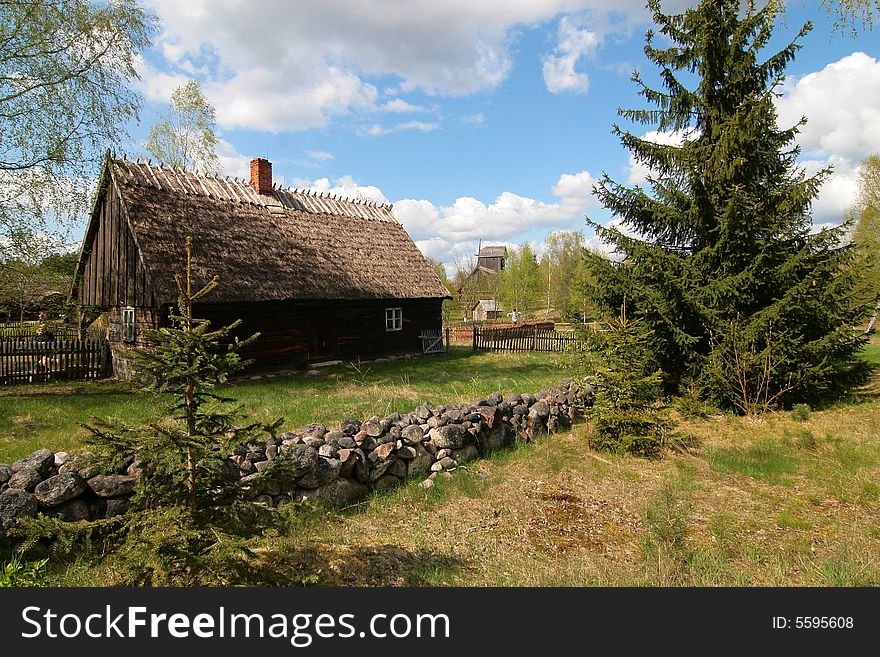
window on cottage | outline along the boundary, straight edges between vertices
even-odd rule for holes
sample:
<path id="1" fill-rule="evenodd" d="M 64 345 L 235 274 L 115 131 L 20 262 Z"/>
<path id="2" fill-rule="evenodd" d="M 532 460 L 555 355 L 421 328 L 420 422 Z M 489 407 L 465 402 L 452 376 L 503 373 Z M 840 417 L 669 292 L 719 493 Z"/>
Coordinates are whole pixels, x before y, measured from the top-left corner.
<path id="1" fill-rule="evenodd" d="M 398 331 L 402 330 L 402 308 L 386 308 L 386 331 Z"/>
<path id="2" fill-rule="evenodd" d="M 135 342 L 135 311 L 133 307 L 126 307 L 122 309 L 123 340 L 126 342 Z"/>

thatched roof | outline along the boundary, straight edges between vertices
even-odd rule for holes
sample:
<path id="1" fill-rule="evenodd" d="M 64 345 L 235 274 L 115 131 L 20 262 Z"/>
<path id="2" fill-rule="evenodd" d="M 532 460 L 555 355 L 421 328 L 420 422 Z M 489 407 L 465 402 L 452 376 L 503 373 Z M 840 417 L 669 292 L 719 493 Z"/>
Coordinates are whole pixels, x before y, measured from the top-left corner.
<path id="1" fill-rule="evenodd" d="M 206 176 L 120 159 L 108 158 L 109 173 L 114 181 L 160 304 L 176 302 L 177 293 L 174 275 L 184 270 L 186 236 L 193 237 L 193 279 L 201 284 L 218 274 L 221 284 L 206 300 L 213 302 L 289 300 L 442 298 L 449 293 L 391 211 L 392 207 L 367 201 L 342 199 L 299 190 L 275 188 L 272 195 L 259 195 L 247 181 Z"/>

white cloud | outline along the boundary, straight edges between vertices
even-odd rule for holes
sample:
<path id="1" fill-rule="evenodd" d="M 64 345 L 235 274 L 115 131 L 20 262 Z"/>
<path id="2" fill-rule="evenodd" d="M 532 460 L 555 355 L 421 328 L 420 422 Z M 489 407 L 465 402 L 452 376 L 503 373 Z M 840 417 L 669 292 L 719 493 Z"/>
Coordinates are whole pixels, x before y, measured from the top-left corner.
<path id="1" fill-rule="evenodd" d="M 475 248 L 477 240 L 490 240 L 493 244 L 514 241 L 534 228 L 567 229 L 578 227 L 587 208 L 597 205 L 591 191 L 594 179 L 587 171 L 574 174 L 563 174 L 552 188 L 552 192 L 560 201 L 550 203 L 504 191 L 490 204 L 471 197 L 459 197 L 449 206 L 438 206 L 427 200 L 403 199 L 394 204 L 394 213 L 416 242 L 432 256 L 450 265 L 459 254 L 461 244 L 474 244 L 466 248 Z"/>
<path id="2" fill-rule="evenodd" d="M 241 178 L 248 178 L 250 175 L 250 157 L 240 154 L 232 144 L 222 139 L 221 138 L 217 150 L 218 158 L 223 175 Z"/>
<path id="3" fill-rule="evenodd" d="M 555 94 L 566 92 L 586 94 L 589 89 L 589 78 L 586 73 L 578 72 L 575 68 L 580 58 L 594 54 L 599 42 L 599 38 L 596 32 L 579 27 L 566 15 L 560 20 L 559 29 L 559 40 L 553 55 L 543 57 L 543 77 L 548 90 Z"/>
<path id="4" fill-rule="evenodd" d="M 481 125 L 485 123 L 486 119 L 485 115 L 481 112 L 468 115 L 464 116 L 464 121 L 470 123 L 477 125 Z"/>
<path id="5" fill-rule="evenodd" d="M 781 88 L 783 95 L 776 100 L 780 127 L 790 127 L 804 115 L 809 121 L 801 129 L 798 141 L 806 153 L 822 156 L 833 155 L 858 162 L 877 150 L 878 136 L 880 132 L 880 62 L 864 53 L 856 52 L 826 66 L 822 70 L 797 78 L 786 78 Z"/>
<path id="6" fill-rule="evenodd" d="M 293 187 L 307 189 L 311 191 L 339 196 L 350 199 L 367 200 L 386 205 L 389 201 L 378 187 L 361 185 L 350 176 L 344 176 L 331 180 L 326 177 L 311 181 L 297 178 L 292 181 Z"/>
<path id="7" fill-rule="evenodd" d="M 423 112 L 430 111 L 429 108 L 412 104 L 400 98 L 395 98 L 382 105 L 381 109 L 385 111 L 396 113 L 404 113 Z"/>
<path id="8" fill-rule="evenodd" d="M 383 126 L 380 124 L 373 124 L 367 128 L 361 130 L 361 134 L 367 134 L 371 136 L 379 136 L 395 132 L 413 130 L 423 132 L 428 132 L 433 131 L 439 128 L 439 123 L 435 122 L 410 121 L 402 123 L 399 123 L 392 126 Z"/>
<path id="9" fill-rule="evenodd" d="M 306 151 L 306 155 L 312 159 L 322 162 L 334 159 L 333 153 L 326 151 Z"/>
<path id="10" fill-rule="evenodd" d="M 145 83 L 149 97 L 166 99 L 182 73 L 198 76 L 209 98 L 217 107 L 219 125 L 275 132 L 324 126 L 329 118 L 350 112 L 381 111 L 380 93 L 370 80 L 392 77 L 394 82 L 381 84 L 395 94 L 419 91 L 429 94 L 458 96 L 492 88 L 504 81 L 512 66 L 511 46 L 520 28 L 536 26 L 562 14 L 577 13 L 580 25 L 587 19 L 600 26 L 630 24 L 648 17 L 641 0 L 443 0 L 411 0 L 406 3 L 389 3 L 385 0 L 301 0 L 290 2 L 266 0 L 257 4 L 246 0 L 145 0 L 160 18 L 163 29 L 157 40 L 156 55 L 165 59 L 161 70 L 146 68 Z M 567 74 L 574 75 L 575 89 L 584 86 L 573 67 L 579 56 L 589 49 L 590 30 L 566 26 L 553 59 L 551 78 L 564 85 Z M 391 101 L 385 105 L 390 112 L 405 105 Z"/>

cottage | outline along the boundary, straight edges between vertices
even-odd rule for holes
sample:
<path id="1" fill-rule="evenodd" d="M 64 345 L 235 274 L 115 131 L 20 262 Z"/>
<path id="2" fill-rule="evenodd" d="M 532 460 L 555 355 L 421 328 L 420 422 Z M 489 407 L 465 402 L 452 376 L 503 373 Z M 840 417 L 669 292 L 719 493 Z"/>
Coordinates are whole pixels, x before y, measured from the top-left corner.
<path id="1" fill-rule="evenodd" d="M 476 305 L 472 308 L 472 316 L 475 321 L 479 321 L 494 320 L 500 318 L 500 311 L 495 300 L 493 299 L 480 299 Z"/>
<path id="2" fill-rule="evenodd" d="M 261 157 L 252 161 L 250 181 L 209 176 L 112 157 L 108 153 L 81 250 L 72 293 L 80 304 L 108 313 L 115 374 L 128 375 L 124 352 L 127 346 L 144 344 L 144 329 L 162 326 L 178 296 L 174 276 L 185 269 L 186 237 L 192 236 L 193 283 L 200 286 L 218 274 L 221 286 L 197 304 L 197 315 L 219 325 L 242 319 L 239 335 L 262 334 L 245 355 L 266 362 L 309 362 L 336 358 L 349 360 L 421 350 L 420 334 L 441 329 L 441 302 L 450 295 L 387 205 L 273 186 L 271 163 Z"/>

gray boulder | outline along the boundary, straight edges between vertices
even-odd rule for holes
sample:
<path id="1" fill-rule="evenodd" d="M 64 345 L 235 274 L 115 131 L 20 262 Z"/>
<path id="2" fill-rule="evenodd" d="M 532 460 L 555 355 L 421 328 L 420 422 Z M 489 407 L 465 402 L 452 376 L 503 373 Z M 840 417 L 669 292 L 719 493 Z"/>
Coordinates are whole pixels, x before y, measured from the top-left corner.
<path id="1" fill-rule="evenodd" d="M 283 447 L 275 461 L 276 467 L 282 470 L 285 476 L 295 480 L 305 475 L 314 469 L 319 458 L 316 450 L 310 446 L 297 444 Z"/>
<path id="2" fill-rule="evenodd" d="M 87 481 L 89 487 L 95 495 L 101 498 L 119 497 L 124 496 L 131 495 L 134 491 L 135 486 L 138 480 L 136 477 L 124 475 L 98 475 L 91 478 Z"/>
<path id="3" fill-rule="evenodd" d="M 38 508 L 38 504 L 35 498 L 29 493 L 23 490 L 10 488 L 0 493 L 0 531 L 4 531 L 12 528 L 20 517 L 31 517 L 36 516 Z"/>
<path id="4" fill-rule="evenodd" d="M 106 500 L 106 511 L 105 513 L 108 518 L 125 514 L 131 507 L 131 500 L 127 498 L 112 498 Z"/>
<path id="5" fill-rule="evenodd" d="M 89 504 L 80 499 L 74 499 L 44 511 L 44 515 L 67 522 L 73 522 L 86 520 L 90 520 L 91 517 Z"/>
<path id="6" fill-rule="evenodd" d="M 76 473 L 66 473 L 53 476 L 38 484 L 34 490 L 34 495 L 42 508 L 51 508 L 68 501 L 82 494 L 86 489 L 86 482 Z"/>
<path id="7" fill-rule="evenodd" d="M 414 478 L 427 475 L 430 471 L 431 466 L 434 461 L 434 457 L 423 447 L 419 445 L 412 448 L 416 451 L 414 456 L 407 465 L 407 478 Z"/>
<path id="8" fill-rule="evenodd" d="M 442 427 L 435 435 L 433 442 L 438 449 L 446 449 L 444 448 L 457 449 L 463 447 L 467 436 L 467 432 L 465 428 L 460 425 L 454 424 Z"/>
<path id="9" fill-rule="evenodd" d="M 296 480 L 297 485 L 302 488 L 309 489 L 315 489 L 327 484 L 337 478 L 342 467 L 342 462 L 338 459 L 329 459 L 318 457 L 311 469 Z"/>
<path id="10" fill-rule="evenodd" d="M 343 433 L 348 436 L 353 436 L 359 432 L 361 428 L 361 421 L 353 418 L 347 418 L 342 422 L 340 427 Z"/>
<path id="11" fill-rule="evenodd" d="M 546 401 L 540 400 L 533 404 L 530 409 L 529 414 L 531 418 L 533 412 L 534 413 L 539 416 L 542 420 L 546 420 L 549 416 L 550 412 L 550 408 Z"/>
<path id="12" fill-rule="evenodd" d="M 424 433 L 421 427 L 418 425 L 413 424 L 404 428 L 401 433 L 401 440 L 408 445 L 420 445 L 424 437 Z"/>
<path id="13" fill-rule="evenodd" d="M 43 480 L 43 476 L 35 467 L 26 467 L 13 472 L 7 483 L 8 488 L 23 490 L 31 493 L 37 485 Z"/>
<path id="14" fill-rule="evenodd" d="M 55 456 L 51 450 L 45 448 L 36 451 L 27 456 L 15 461 L 11 466 L 12 472 L 17 472 L 23 469 L 32 468 L 36 470 L 41 474 L 45 475 L 54 464 Z"/>
<path id="15" fill-rule="evenodd" d="M 369 487 L 349 479 L 337 478 L 337 479 L 321 487 L 311 490 L 299 492 L 299 499 L 310 499 L 327 506 L 345 506 L 365 497 L 369 494 Z"/>
<path id="16" fill-rule="evenodd" d="M 8 482 L 12 475 L 12 471 L 10 466 L 6 464 L 0 464 L 0 486 Z"/>

